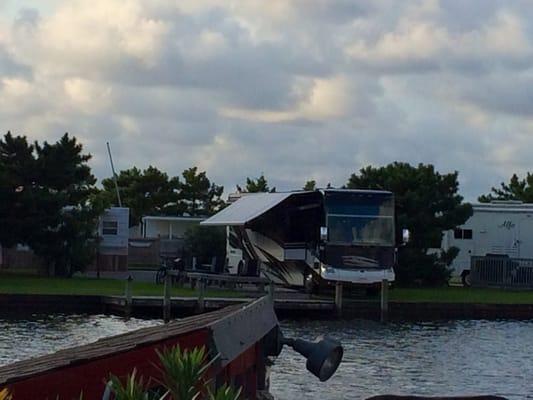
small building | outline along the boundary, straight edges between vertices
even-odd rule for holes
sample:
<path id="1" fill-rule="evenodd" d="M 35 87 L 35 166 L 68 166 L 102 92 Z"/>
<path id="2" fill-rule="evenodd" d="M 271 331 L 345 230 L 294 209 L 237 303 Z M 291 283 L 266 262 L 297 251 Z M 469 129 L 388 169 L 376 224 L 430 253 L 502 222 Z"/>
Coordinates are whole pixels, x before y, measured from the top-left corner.
<path id="1" fill-rule="evenodd" d="M 184 239 L 186 231 L 200 224 L 206 217 L 175 216 L 146 216 L 142 218 L 142 237 L 147 238 L 176 239 Z"/>
<path id="2" fill-rule="evenodd" d="M 456 246 L 460 252 L 451 265 L 454 275 L 460 275 L 465 270 L 469 270 L 471 265 L 471 257 L 492 255 L 505 256 L 512 258 L 533 259 L 533 204 L 516 201 L 494 201 L 490 203 L 473 204 L 473 215 L 462 225 L 457 229 L 444 232 L 441 248 L 445 250 Z"/>
<path id="3" fill-rule="evenodd" d="M 175 259 L 183 255 L 184 241 L 186 232 L 197 225 L 206 218 L 201 217 L 179 216 L 143 216 L 142 223 L 141 237 L 130 238 L 129 243 L 129 252 L 128 256 L 130 269 L 151 269 L 158 268 L 162 259 Z"/>
<path id="4" fill-rule="evenodd" d="M 100 219 L 98 230 L 98 235 L 100 239 L 96 263 L 96 269 L 100 271 L 123 271 L 127 270 L 128 262 L 129 217 L 129 208 L 121 207 L 111 207 L 104 212 Z"/>

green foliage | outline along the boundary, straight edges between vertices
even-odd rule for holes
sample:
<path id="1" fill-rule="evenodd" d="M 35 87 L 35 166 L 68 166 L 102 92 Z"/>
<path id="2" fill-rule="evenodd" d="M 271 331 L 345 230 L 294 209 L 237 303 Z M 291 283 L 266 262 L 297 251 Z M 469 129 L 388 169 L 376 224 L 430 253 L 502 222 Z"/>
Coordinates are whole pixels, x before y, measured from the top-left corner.
<path id="1" fill-rule="evenodd" d="M 316 188 L 316 181 L 314 180 L 310 180 L 306 182 L 303 188 L 303 190 L 310 191 L 314 191 Z"/>
<path id="2" fill-rule="evenodd" d="M 203 388 L 206 384 L 205 375 L 213 360 L 207 362 L 207 354 L 205 348 L 195 348 L 191 350 L 181 350 L 179 345 L 170 349 L 166 349 L 162 352 L 157 351 L 161 366 L 162 383 L 174 400 L 193 400 L 198 398 Z"/>
<path id="3" fill-rule="evenodd" d="M 241 399 L 241 394 L 242 390 L 241 388 L 237 389 L 226 384 L 225 384 L 220 387 L 213 393 L 209 390 L 209 400 L 237 400 Z"/>
<path id="4" fill-rule="evenodd" d="M 188 230 L 185 234 L 185 240 L 184 249 L 186 253 L 192 256 L 200 257 L 207 262 L 212 257 L 217 257 L 217 260 L 224 260 L 226 255 L 226 233 L 224 227 L 208 227 L 197 225 Z"/>
<path id="5" fill-rule="evenodd" d="M 117 182 L 123 206 L 130 208 L 130 226 L 134 226 L 140 224 L 142 216 L 172 213 L 177 214 L 184 211 L 178 209 L 178 201 L 179 177 L 174 177 L 170 178 L 167 174 L 152 166 L 142 171 L 135 167 L 120 172 L 117 177 Z M 101 181 L 108 198 L 118 205 L 115 186 L 113 178 L 108 178 Z"/>
<path id="6" fill-rule="evenodd" d="M 115 400 L 161 400 L 165 399 L 180 400 L 197 400 L 207 394 L 208 400 L 240 400 L 241 390 L 224 384 L 213 392 L 210 387 L 210 382 L 207 378 L 207 372 L 217 357 L 209 360 L 205 347 L 183 350 L 178 345 L 169 349 L 165 349 L 161 352 L 156 350 L 160 363 L 159 371 L 162 379 L 156 382 L 163 388 L 159 392 L 155 390 L 150 391 L 148 387 L 153 385 L 145 384 L 142 377 L 137 377 L 135 368 L 126 379 L 124 383 L 115 376 L 111 375 L 110 379 L 111 387 Z M 157 394 L 163 390 L 166 392 L 162 395 Z"/>
<path id="7" fill-rule="evenodd" d="M 245 192 L 253 193 L 262 192 L 272 192 L 270 193 L 276 192 L 276 188 L 275 187 L 271 188 L 269 188 L 268 183 L 266 179 L 262 173 L 259 178 L 255 179 L 250 179 L 252 178 L 247 177 L 246 182 Z"/>
<path id="8" fill-rule="evenodd" d="M 436 254 L 427 254 L 429 248 L 440 248 L 443 231 L 452 229 L 464 223 L 472 214 L 471 205 L 462 203 L 463 198 L 458 194 L 457 172 L 442 175 L 434 170 L 434 166 L 421 164 L 415 167 L 407 163 L 396 162 L 386 166 L 377 168 L 369 166 L 360 170 L 359 174 L 352 174 L 347 184 L 347 188 L 389 190 L 395 194 L 396 210 L 396 244 L 401 245 L 401 230 L 406 227 L 411 233 L 411 241 L 406 247 L 400 247 L 396 276 L 398 283 L 405 285 L 419 284 L 436 285 L 443 284 L 449 279 L 450 273 L 448 266 L 451 261 L 452 253 L 440 255 Z"/>
<path id="9" fill-rule="evenodd" d="M 163 399 L 167 396 L 158 396 L 149 392 L 142 376 L 138 378 L 136 369 L 134 369 L 132 373 L 128 375 L 124 383 L 117 377 L 113 375 L 110 376 L 111 388 L 114 395 L 114 400 L 150 400 Z"/>
<path id="10" fill-rule="evenodd" d="M 180 199 L 183 203 L 185 212 L 193 216 L 202 216 L 211 215 L 215 213 L 225 205 L 221 198 L 224 188 L 213 183 L 207 178 L 206 172 L 198 172 L 198 167 L 192 167 L 182 172 L 183 180 L 180 185 Z"/>
<path id="11" fill-rule="evenodd" d="M 489 194 L 479 196 L 478 200 L 485 203 L 494 200 L 519 200 L 528 203 L 533 203 L 533 175 L 528 172 L 525 178 L 521 179 L 514 173 L 508 184 L 502 182 L 499 188 L 492 187 Z"/>
<path id="12" fill-rule="evenodd" d="M 210 182 L 205 172 L 199 172 L 197 167 L 186 169 L 182 174 L 182 180 L 178 177 L 170 177 L 165 173 L 152 166 L 142 171 L 135 167 L 120 172 L 117 177 L 117 182 L 123 206 L 130 208 L 130 227 L 140 224 L 143 216 L 152 215 L 181 215 L 186 214 L 194 216 L 210 215 L 218 211 L 225 204 L 221 199 L 223 187 Z M 107 178 L 102 181 L 107 199 L 117 204 L 116 191 L 113 178 Z"/>
<path id="13" fill-rule="evenodd" d="M 38 186 L 37 163 L 34 154 L 35 149 L 33 145 L 29 144 L 26 137 L 13 137 L 9 131 L 0 142 L 0 246 L 11 247 L 17 244 L 28 244 L 35 228 L 35 221 L 41 221 L 46 218 L 45 209 L 39 204 L 40 190 Z"/>
<path id="14" fill-rule="evenodd" d="M 17 243 L 29 245 L 46 263 L 52 271 L 59 275 L 70 276 L 75 270 L 81 270 L 93 259 L 96 242 L 96 230 L 98 219 L 107 204 L 98 197 L 98 192 L 95 186 L 96 180 L 87 164 L 92 156 L 83 153 L 82 145 L 74 138 L 65 133 L 57 143 L 51 144 L 47 142 L 30 145 L 25 137 L 14 137 L 8 132 L 0 142 L 0 213 L 0 243 L 8 248 Z"/>

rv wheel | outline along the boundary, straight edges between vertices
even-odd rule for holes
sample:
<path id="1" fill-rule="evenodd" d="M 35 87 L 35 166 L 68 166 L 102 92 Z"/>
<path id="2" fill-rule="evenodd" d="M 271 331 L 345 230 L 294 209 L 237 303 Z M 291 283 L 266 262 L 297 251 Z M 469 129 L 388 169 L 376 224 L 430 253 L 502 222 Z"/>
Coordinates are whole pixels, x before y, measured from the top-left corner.
<path id="1" fill-rule="evenodd" d="M 461 280 L 464 287 L 469 287 L 471 286 L 470 275 L 470 270 L 464 270 L 461 274 Z"/>
<path id="2" fill-rule="evenodd" d="M 317 294 L 318 289 L 318 285 L 314 278 L 312 274 L 308 274 L 304 276 L 304 289 L 305 293 L 310 294 Z"/>

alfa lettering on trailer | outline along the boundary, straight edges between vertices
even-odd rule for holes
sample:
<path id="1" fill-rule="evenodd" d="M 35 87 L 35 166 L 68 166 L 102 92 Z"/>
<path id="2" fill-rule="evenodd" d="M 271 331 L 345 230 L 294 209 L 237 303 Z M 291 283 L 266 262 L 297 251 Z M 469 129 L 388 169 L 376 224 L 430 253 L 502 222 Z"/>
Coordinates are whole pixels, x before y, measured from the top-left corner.
<path id="1" fill-rule="evenodd" d="M 514 228 L 516 226 L 513 222 L 509 220 L 505 220 L 502 224 L 497 227 L 502 228 L 504 228 L 509 230 Z"/>

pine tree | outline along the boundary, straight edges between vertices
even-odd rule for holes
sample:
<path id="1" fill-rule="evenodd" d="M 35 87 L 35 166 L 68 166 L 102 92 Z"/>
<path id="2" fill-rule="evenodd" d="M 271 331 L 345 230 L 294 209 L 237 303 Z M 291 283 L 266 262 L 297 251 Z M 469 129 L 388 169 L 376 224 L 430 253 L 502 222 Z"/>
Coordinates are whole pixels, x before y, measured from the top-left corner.
<path id="1" fill-rule="evenodd" d="M 478 200 L 481 202 L 490 202 L 494 200 L 518 200 L 527 203 L 533 203 L 533 175 L 528 172 L 525 178 L 521 180 L 515 173 L 507 184 L 503 182 L 500 184 L 500 188 L 492 187 L 489 194 L 479 196 Z"/>

